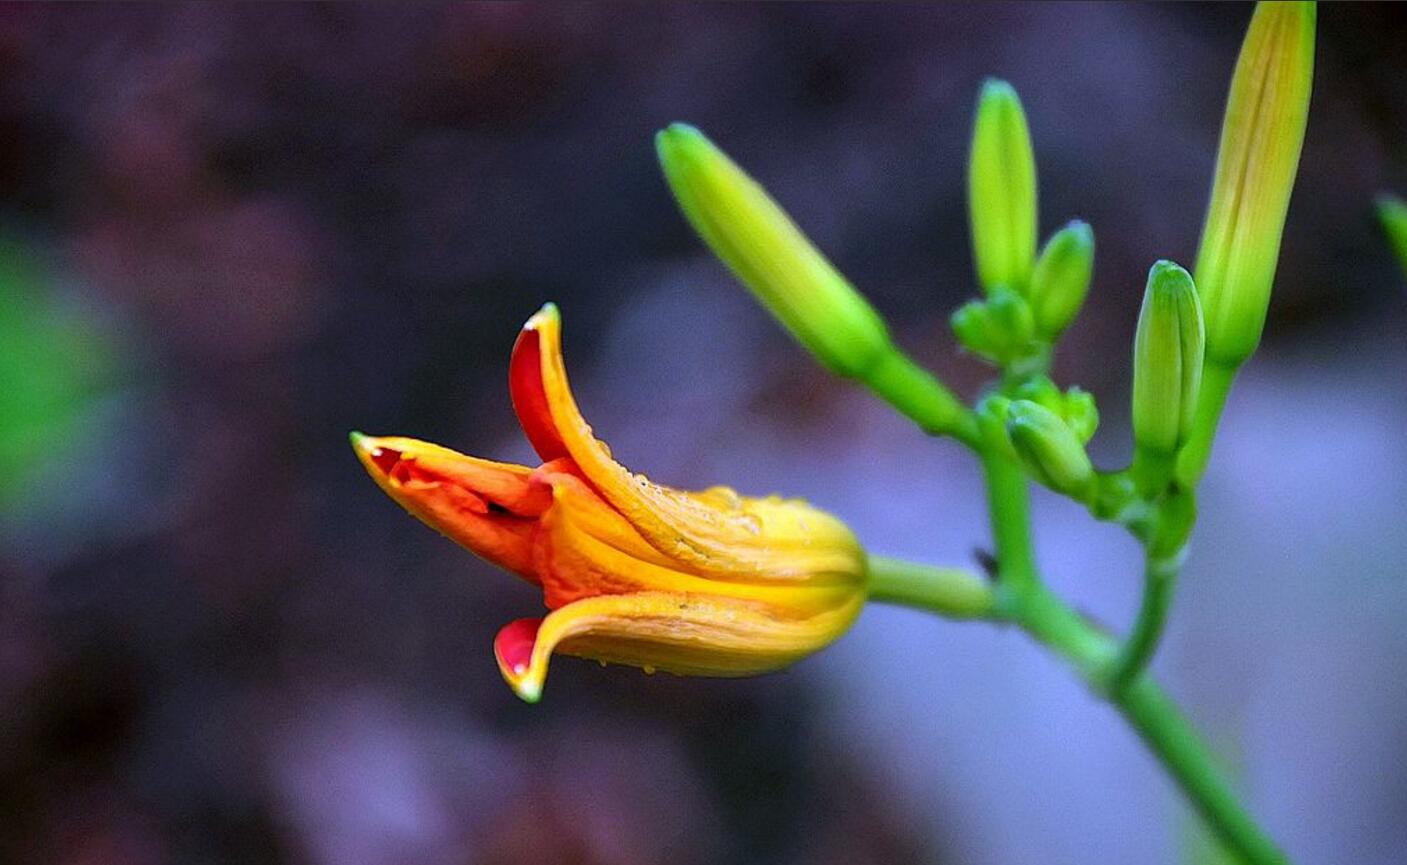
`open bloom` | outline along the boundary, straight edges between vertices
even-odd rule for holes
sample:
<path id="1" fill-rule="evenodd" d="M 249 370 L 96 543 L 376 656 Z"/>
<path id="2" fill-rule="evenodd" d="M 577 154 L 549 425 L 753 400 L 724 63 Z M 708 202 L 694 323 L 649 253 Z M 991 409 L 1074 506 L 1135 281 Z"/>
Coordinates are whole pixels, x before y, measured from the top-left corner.
<path id="1" fill-rule="evenodd" d="M 548 616 L 511 621 L 495 638 L 495 654 L 502 674 L 519 696 L 531 703 L 539 698 L 552 652 L 684 674 L 739 677 L 780 668 L 834 641 L 853 622 L 865 600 L 866 555 L 852 534 L 839 520 L 798 500 L 742 497 L 724 486 L 690 493 L 658 485 L 618 464 L 583 419 L 570 392 L 560 348 L 560 319 L 550 304 L 528 321 L 513 348 L 509 391 L 523 430 L 544 463 L 536 468 L 483 460 L 410 438 L 353 435 L 353 444 L 364 466 L 384 491 L 415 516 L 485 559 L 542 587 Z"/>

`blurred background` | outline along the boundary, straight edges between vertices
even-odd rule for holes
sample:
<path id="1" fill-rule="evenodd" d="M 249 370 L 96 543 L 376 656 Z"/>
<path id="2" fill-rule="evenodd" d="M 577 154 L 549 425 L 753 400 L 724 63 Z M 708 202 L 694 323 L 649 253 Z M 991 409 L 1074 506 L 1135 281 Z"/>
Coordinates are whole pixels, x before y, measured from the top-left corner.
<path id="1" fill-rule="evenodd" d="M 1092 298 L 1058 354 L 1058 380 L 1093 390 L 1106 417 L 1094 453 L 1108 467 L 1128 458 L 1129 345 L 1147 267 L 1161 256 L 1191 265 L 1211 175 L 1223 102 L 1250 5 L 482 5 L 454 6 L 0 6 L 0 861 L 20 863 L 775 863 L 779 864 L 1201 862 L 1194 820 L 1123 722 L 1019 634 L 876 607 L 835 647 L 781 674 L 748 681 L 687 680 L 567 659 L 556 662 L 542 705 L 522 705 L 498 678 L 490 640 L 507 619 L 539 614 L 539 592 L 479 562 L 406 516 L 365 477 L 346 443 L 347 430 L 413 435 L 493 458 L 529 462 L 505 389 L 507 355 L 518 326 L 547 299 L 563 307 L 568 361 L 585 413 L 626 464 L 672 485 L 800 495 L 846 518 L 876 552 L 967 564 L 988 541 L 975 462 L 952 442 L 929 441 L 864 393 L 824 375 L 730 279 L 678 216 L 654 160 L 652 133 L 672 120 L 695 122 L 750 169 L 890 319 L 901 343 L 968 397 L 988 371 L 955 350 L 945 317 L 974 291 L 963 192 L 970 117 L 984 75 L 1008 77 L 1024 97 L 1037 150 L 1043 237 L 1072 217 L 1092 222 L 1099 242 Z M 1371 212 L 1377 191 L 1407 191 L 1407 13 L 1392 4 L 1322 7 L 1316 92 L 1264 346 L 1238 383 L 1204 490 L 1203 520 L 1157 671 L 1233 764 L 1251 807 L 1300 863 L 1407 861 L 1407 285 Z M 1037 498 L 1038 542 L 1052 581 L 1092 615 L 1121 626 L 1136 608 L 1138 549 L 1063 501 Z"/>

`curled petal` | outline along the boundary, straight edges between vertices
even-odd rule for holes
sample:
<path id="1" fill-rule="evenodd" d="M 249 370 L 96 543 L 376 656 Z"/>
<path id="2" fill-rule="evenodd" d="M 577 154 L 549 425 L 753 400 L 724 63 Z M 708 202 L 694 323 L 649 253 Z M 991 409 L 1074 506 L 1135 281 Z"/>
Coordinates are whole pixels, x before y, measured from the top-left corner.
<path id="1" fill-rule="evenodd" d="M 535 702 L 540 698 L 552 652 L 680 674 L 727 677 L 753 675 L 786 666 L 832 642 L 851 624 L 863 605 L 863 595 L 853 592 L 844 603 L 816 615 L 797 619 L 776 617 L 761 606 L 729 599 L 662 592 L 646 592 L 586 598 L 559 608 L 540 620 L 518 620 L 505 627 L 495 640 L 495 654 L 505 680 L 524 701 Z"/>
<path id="2" fill-rule="evenodd" d="M 534 581 L 531 551 L 539 517 L 552 505 L 551 486 L 533 479 L 533 468 L 473 458 L 430 443 L 402 437 L 373 437 L 353 433 L 353 447 L 368 473 L 389 496 L 423 522 L 489 561 Z"/>
<path id="3" fill-rule="evenodd" d="M 593 595 L 655 591 L 679 594 L 707 594 L 767 605 L 774 616 L 781 618 L 803 618 L 842 604 L 856 591 L 853 585 L 826 583 L 801 585 L 775 582 L 730 582 L 715 579 L 668 558 L 648 544 L 634 527 L 599 497 L 589 485 L 576 476 L 557 476 L 552 481 L 555 504 L 542 518 L 542 534 L 538 537 L 535 564 L 550 610 Z"/>
<path id="4" fill-rule="evenodd" d="M 515 345 L 510 370 L 513 401 L 525 433 L 545 461 L 569 456 L 599 493 L 660 553 L 716 580 L 742 582 L 856 583 L 864 578 L 864 554 L 849 529 L 832 516 L 795 500 L 745 498 L 724 487 L 697 493 L 685 492 L 658 485 L 618 464 L 581 415 L 570 390 L 560 347 L 560 319 L 555 307 L 549 304 L 527 322 Z"/>

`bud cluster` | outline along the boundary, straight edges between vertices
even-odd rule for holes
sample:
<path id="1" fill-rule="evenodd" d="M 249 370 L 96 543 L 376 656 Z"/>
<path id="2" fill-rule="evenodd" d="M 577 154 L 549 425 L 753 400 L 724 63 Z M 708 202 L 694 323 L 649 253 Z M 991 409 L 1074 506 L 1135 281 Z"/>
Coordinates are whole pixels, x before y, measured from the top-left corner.
<path id="1" fill-rule="evenodd" d="M 969 163 L 969 213 L 976 271 L 986 299 L 969 301 L 952 316 L 952 327 L 962 346 L 999 366 L 1018 366 L 1030 358 L 1043 363 L 1050 346 L 1074 319 L 1087 294 L 1093 267 L 1094 238 L 1090 226 L 1076 219 L 1052 235 L 1036 255 L 1037 221 L 1036 174 L 1029 131 L 1022 105 L 1014 89 L 1006 82 L 990 79 L 983 87 L 978 104 Z"/>

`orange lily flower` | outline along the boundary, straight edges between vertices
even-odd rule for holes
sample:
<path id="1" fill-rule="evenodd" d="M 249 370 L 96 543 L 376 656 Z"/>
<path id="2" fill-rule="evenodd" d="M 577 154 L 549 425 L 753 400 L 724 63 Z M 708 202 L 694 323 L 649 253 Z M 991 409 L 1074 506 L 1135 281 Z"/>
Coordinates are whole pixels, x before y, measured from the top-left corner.
<path id="1" fill-rule="evenodd" d="M 541 586 L 549 615 L 510 622 L 495 638 L 495 655 L 504 678 L 523 700 L 539 700 L 552 652 L 688 675 L 743 676 L 779 669 L 838 639 L 857 616 L 866 598 L 866 553 L 841 521 L 798 500 L 742 497 L 724 486 L 692 493 L 658 485 L 618 464 L 581 415 L 570 391 L 560 348 L 560 318 L 550 303 L 528 321 L 515 343 L 510 364 L 510 394 L 522 428 L 544 463 L 535 468 L 480 459 L 411 438 L 351 435 L 361 463 L 383 490 L 413 515 L 490 562 Z"/>

